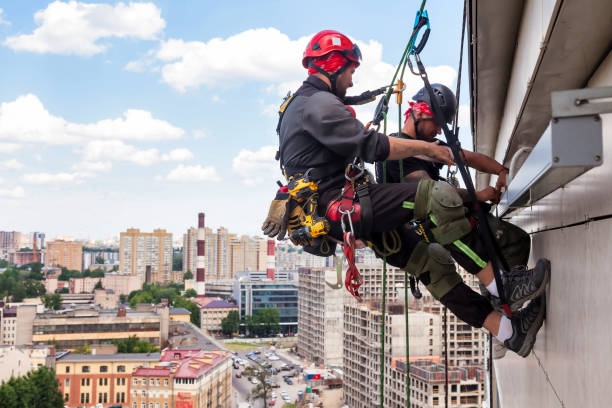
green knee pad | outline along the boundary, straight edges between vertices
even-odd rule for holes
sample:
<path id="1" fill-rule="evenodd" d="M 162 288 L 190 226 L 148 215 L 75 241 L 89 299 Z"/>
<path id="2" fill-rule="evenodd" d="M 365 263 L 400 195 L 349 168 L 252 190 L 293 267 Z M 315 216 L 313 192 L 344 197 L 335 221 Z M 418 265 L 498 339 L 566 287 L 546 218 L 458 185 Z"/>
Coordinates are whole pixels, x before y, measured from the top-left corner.
<path id="1" fill-rule="evenodd" d="M 436 241 L 442 245 L 447 245 L 459 239 L 471 231 L 472 227 L 466 215 L 462 200 L 455 188 L 446 182 L 429 180 L 420 180 L 415 199 L 415 206 L 414 213 L 415 219 L 422 220 L 426 220 L 428 216 L 436 227 L 431 230 Z"/>
<path id="2" fill-rule="evenodd" d="M 458 284 L 462 282 L 462 279 L 456 271 L 455 264 L 449 252 L 441 245 L 437 243 L 426 244 L 423 240 L 417 244 L 404 269 L 425 284 L 428 290 L 434 298 L 438 300 L 445 295 Z"/>

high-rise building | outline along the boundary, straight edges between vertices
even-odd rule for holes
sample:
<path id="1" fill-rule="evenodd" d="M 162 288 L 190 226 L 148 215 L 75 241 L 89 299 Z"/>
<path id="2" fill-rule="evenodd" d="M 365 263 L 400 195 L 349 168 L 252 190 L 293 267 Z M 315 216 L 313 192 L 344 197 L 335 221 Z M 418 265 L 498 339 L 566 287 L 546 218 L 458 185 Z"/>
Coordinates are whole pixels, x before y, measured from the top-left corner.
<path id="1" fill-rule="evenodd" d="M 260 237 L 251 237 L 244 235 L 239 238 L 232 239 L 230 244 L 231 252 L 231 269 L 232 277 L 236 272 L 251 271 L 264 271 L 268 269 L 268 240 Z"/>
<path id="2" fill-rule="evenodd" d="M 26 240 L 27 236 L 17 231 L 0 231 L 0 259 L 7 259 L 10 252 L 18 251 L 20 248 L 31 245 L 27 245 Z"/>
<path id="3" fill-rule="evenodd" d="M 65 267 L 70 270 L 82 271 L 82 252 L 83 246 L 81 242 L 73 241 L 56 240 L 47 242 L 46 263 L 49 266 L 54 266 Z"/>
<path id="4" fill-rule="evenodd" d="M 381 334 L 382 309 L 380 300 L 359 302 L 347 296 L 344 307 L 343 360 L 343 386 L 345 403 L 352 408 L 369 408 L 379 405 L 380 398 Z M 440 334 L 440 317 L 429 313 L 418 311 L 409 311 L 409 355 L 428 356 L 439 355 L 441 349 Z M 406 321 L 403 304 L 397 301 L 387 302 L 385 321 L 385 355 L 383 364 L 386 385 L 393 374 L 391 371 L 393 358 L 406 356 Z M 399 405 L 390 405 L 386 400 L 385 407 L 396 407 Z M 388 399 L 387 392 L 384 399 Z"/>
<path id="5" fill-rule="evenodd" d="M 298 353 L 307 360 L 313 362 L 317 365 L 324 365 L 328 367 L 342 367 L 343 307 L 344 297 L 342 293 L 343 287 L 335 289 L 326 284 L 325 281 L 336 283 L 336 268 L 300 268 L 298 272 L 299 276 L 298 311 Z"/>
<path id="6" fill-rule="evenodd" d="M 164 284 L 169 282 L 172 268 L 172 234 L 163 229 L 157 229 L 150 233 L 144 233 L 137 229 L 130 228 L 125 232 L 121 232 L 120 237 L 120 273 L 139 276 L 143 282 Z"/>
<path id="7" fill-rule="evenodd" d="M 204 295 L 205 291 L 205 276 L 206 272 L 205 265 L 205 213 L 198 213 L 198 225 L 196 247 L 196 286 L 195 288 L 198 295 Z"/>

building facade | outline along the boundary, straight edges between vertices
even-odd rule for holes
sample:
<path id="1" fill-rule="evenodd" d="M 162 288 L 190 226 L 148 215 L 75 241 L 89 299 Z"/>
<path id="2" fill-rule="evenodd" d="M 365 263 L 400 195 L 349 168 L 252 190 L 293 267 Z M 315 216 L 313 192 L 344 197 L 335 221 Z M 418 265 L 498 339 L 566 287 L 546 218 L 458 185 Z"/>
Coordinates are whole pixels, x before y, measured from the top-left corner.
<path id="1" fill-rule="evenodd" d="M 46 259 L 46 265 L 53 266 L 65 267 L 70 270 L 82 271 L 82 253 L 83 246 L 81 242 L 73 241 L 56 240 L 47 242 Z"/>
<path id="2" fill-rule="evenodd" d="M 122 309 L 114 310 L 101 310 L 95 306 L 83 306 L 61 311 L 51 311 L 36 315 L 32 323 L 32 336 L 30 342 L 34 344 L 46 344 L 50 341 L 59 348 L 73 349 L 86 344 L 95 344 L 109 342 L 113 340 L 125 339 L 134 336 L 162 347 L 166 345 L 168 338 L 169 311 L 167 307 L 159 307 L 152 311 L 139 311 Z"/>
<path id="3" fill-rule="evenodd" d="M 223 300 L 217 299 L 200 306 L 200 321 L 202 330 L 210 334 L 220 334 L 222 329 L 221 324 L 222 320 L 232 311 L 238 311 L 238 306 Z"/>
<path id="4" fill-rule="evenodd" d="M 341 367 L 343 358 L 342 351 L 343 319 L 343 285 L 338 289 L 334 289 L 327 285 L 326 281 L 334 283 L 337 277 L 336 268 L 301 268 L 298 270 L 299 278 L 298 314 L 298 340 L 297 345 L 299 354 L 316 365 L 323 365 L 329 367 Z"/>
<path id="5" fill-rule="evenodd" d="M 293 334 L 297 332 L 298 316 L 298 281 L 293 281 L 251 280 L 245 277 L 237 277 L 234 281 L 233 297 L 237 303 L 241 318 L 243 318 L 247 315 L 255 315 L 257 311 L 266 308 L 274 308 L 279 311 L 281 331 L 286 334 Z"/>
<path id="6" fill-rule="evenodd" d="M 70 353 L 56 359 L 56 378 L 58 379 L 60 391 L 64 397 L 65 405 L 72 408 L 101 404 L 106 407 L 114 404 L 124 406 L 129 406 L 131 398 L 132 373 L 139 367 L 155 366 L 160 360 L 161 354 L 155 353 L 95 354 L 97 355 L 75 354 Z"/>
<path id="7" fill-rule="evenodd" d="M 432 408 L 446 406 L 446 394 L 445 390 L 446 378 L 445 366 L 439 362 L 439 358 L 423 358 L 418 357 L 410 359 L 410 406 L 417 408 Z M 484 385 L 484 379 L 485 373 L 482 366 L 466 366 L 464 367 L 449 367 L 448 374 L 448 407 L 475 408 L 481 408 L 483 403 Z M 389 385 L 386 391 L 385 406 L 391 408 L 402 408 L 406 406 L 407 390 L 406 370 L 407 366 L 405 358 L 393 360 L 392 367 L 390 371 Z"/>
<path id="8" fill-rule="evenodd" d="M 119 272 L 122 274 L 127 274 L 140 277 L 141 282 L 167 284 L 170 280 L 170 276 L 172 269 L 172 234 L 167 232 L 163 229 L 157 229 L 150 233 L 146 233 L 142 232 L 138 229 L 128 229 L 127 231 L 120 234 L 120 263 Z"/>
<path id="9" fill-rule="evenodd" d="M 22 304 L 16 306 L 0 308 L 0 344 L 3 345 L 15 346 L 32 345 L 32 328 L 37 308 L 36 304 Z"/>
<path id="10" fill-rule="evenodd" d="M 179 350 L 167 350 L 163 352 L 159 365 L 152 367 L 139 367 L 132 373 L 132 398 L 130 407 L 135 408 L 149 407 L 160 408 L 206 408 L 210 407 L 231 408 L 232 372 L 230 353 L 225 351 Z"/>

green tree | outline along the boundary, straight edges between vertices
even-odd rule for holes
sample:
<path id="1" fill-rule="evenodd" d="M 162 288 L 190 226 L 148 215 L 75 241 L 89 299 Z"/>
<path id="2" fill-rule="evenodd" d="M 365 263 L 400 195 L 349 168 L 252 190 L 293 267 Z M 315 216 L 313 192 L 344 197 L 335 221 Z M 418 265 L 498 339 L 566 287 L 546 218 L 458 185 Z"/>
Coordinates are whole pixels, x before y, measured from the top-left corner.
<path id="1" fill-rule="evenodd" d="M 65 294 L 69 293 L 69 289 L 68 287 L 64 287 L 60 289 L 58 293 L 63 294 Z"/>
<path id="2" fill-rule="evenodd" d="M 62 408 L 64 404 L 61 393 L 58 388 L 58 383 L 53 370 L 43 366 L 34 371 L 30 371 L 25 377 L 12 377 L 7 381 L 0 385 L 0 406 L 8 408 L 35 407 L 38 408 Z"/>
<path id="3" fill-rule="evenodd" d="M 182 296 L 177 296 L 173 302 L 173 307 L 181 307 L 186 309 L 190 311 L 190 322 L 199 327 L 200 327 L 200 312 L 199 308 L 195 303 L 188 300 Z"/>
<path id="4" fill-rule="evenodd" d="M 99 280 L 94 287 L 94 290 L 100 289 L 104 289 L 103 284 L 102 286 L 102 282 L 103 281 Z"/>
<path id="5" fill-rule="evenodd" d="M 9 262 L 3 259 L 0 259 L 0 268 L 7 268 L 9 266 Z"/>
<path id="6" fill-rule="evenodd" d="M 99 255 L 95 257 L 95 263 L 98 264 L 104 264 L 105 262 L 105 260 L 103 256 L 101 256 Z"/>
<path id="7" fill-rule="evenodd" d="M 251 315 L 245 315 L 243 321 L 243 323 L 245 326 L 247 333 L 248 336 L 252 336 L 259 335 L 260 331 L 259 325 L 256 319 Z"/>
<path id="8" fill-rule="evenodd" d="M 128 299 L 128 297 L 124 294 L 120 294 L 119 298 L 119 302 L 122 303 L 126 303 L 126 302 Z"/>
<path id="9" fill-rule="evenodd" d="M 187 290 L 186 290 L 184 294 L 184 297 L 187 298 L 193 298 L 197 297 L 197 292 L 195 291 L 196 290 L 191 288 Z"/>
<path id="10" fill-rule="evenodd" d="M 266 367 L 258 364 L 258 367 L 249 366 L 244 369 L 244 375 L 250 377 L 255 377 L 258 381 L 257 385 L 252 389 L 249 395 L 249 399 L 253 402 L 259 399 L 263 401 L 264 408 L 267 408 L 268 399 L 272 391 L 272 387 L 270 382 L 270 378 L 271 374 L 266 370 Z"/>
<path id="11" fill-rule="evenodd" d="M 229 337 L 238 332 L 240 325 L 240 317 L 238 311 L 232 309 L 228 314 L 221 322 L 222 332 Z"/>
<path id="12" fill-rule="evenodd" d="M 149 292 L 145 291 L 137 293 L 134 297 L 133 296 L 130 300 L 130 307 L 134 308 L 137 304 L 142 303 L 146 303 L 148 304 L 153 303 L 153 295 Z"/>
<path id="13" fill-rule="evenodd" d="M 256 320 L 262 329 L 263 333 L 266 335 L 276 334 L 280 328 L 280 319 L 279 310 L 275 308 L 265 308 L 258 310 L 256 316 Z"/>
<path id="14" fill-rule="evenodd" d="M 62 299 L 60 295 L 61 294 L 55 293 L 53 294 L 46 294 L 41 297 L 41 299 L 45 307 L 46 308 L 52 310 L 59 310 L 61 307 Z"/>
<path id="15" fill-rule="evenodd" d="M 84 276 L 78 271 L 74 270 L 69 270 L 65 267 L 62 267 L 62 271 L 58 278 L 58 280 L 63 281 L 69 281 L 70 278 L 79 278 Z"/>
<path id="16" fill-rule="evenodd" d="M 23 284 L 26 292 L 26 296 L 29 298 L 38 297 L 44 294 L 45 294 L 46 290 L 44 285 L 40 282 L 32 279 L 27 279 Z"/>
<path id="17" fill-rule="evenodd" d="M 92 271 L 91 270 L 90 276 L 93 277 L 104 277 L 105 273 L 106 272 L 102 269 L 98 268 Z"/>
<path id="18" fill-rule="evenodd" d="M 9 293 L 13 302 L 20 302 L 27 296 L 25 287 L 24 286 L 21 282 L 18 282 L 13 288 L 12 293 Z"/>
<path id="19" fill-rule="evenodd" d="M 189 270 L 187 270 L 184 274 L 184 280 L 194 279 L 193 278 L 193 273 Z"/>
<path id="20" fill-rule="evenodd" d="M 74 353 L 77 354 L 91 354 L 91 349 L 89 345 L 87 344 L 85 344 L 81 346 L 74 349 Z"/>
<path id="21" fill-rule="evenodd" d="M 145 353 L 156 352 L 160 349 L 155 345 L 145 340 L 140 340 L 134 335 L 126 339 L 115 340 L 111 343 L 117 345 L 118 353 Z"/>

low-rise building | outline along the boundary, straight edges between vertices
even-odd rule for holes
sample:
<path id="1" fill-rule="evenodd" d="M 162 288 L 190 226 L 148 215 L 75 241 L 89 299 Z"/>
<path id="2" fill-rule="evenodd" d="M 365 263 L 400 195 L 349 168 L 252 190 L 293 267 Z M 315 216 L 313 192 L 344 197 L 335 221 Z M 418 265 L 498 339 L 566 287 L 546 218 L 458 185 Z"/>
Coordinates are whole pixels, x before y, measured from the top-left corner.
<path id="1" fill-rule="evenodd" d="M 184 308 L 177 308 L 171 307 L 169 313 L 170 322 L 171 321 L 186 322 L 186 323 L 190 322 L 190 318 L 191 314 L 190 311 Z"/>
<path id="2" fill-rule="evenodd" d="M 17 377 L 26 375 L 29 371 L 34 370 L 40 367 L 45 366 L 55 369 L 55 359 L 56 355 L 54 346 L 43 345 L 45 346 L 0 346 L 0 367 L 3 367 L 0 371 L 0 383 L 7 381 L 12 377 Z"/>
<path id="3" fill-rule="evenodd" d="M 218 299 L 207 303 L 200 307 L 200 328 L 210 334 L 219 334 L 221 331 L 221 321 L 232 311 L 238 311 L 238 306 L 223 300 Z"/>
<path id="4" fill-rule="evenodd" d="M 103 309 L 116 309 L 119 301 L 119 295 L 110 289 L 95 289 L 94 292 L 94 304 L 98 306 Z"/>
<path id="5" fill-rule="evenodd" d="M 445 390 L 446 374 L 444 365 L 440 363 L 439 358 L 417 358 L 410 358 L 410 406 L 417 408 L 432 408 L 445 405 L 446 395 Z M 448 407 L 477 408 L 482 406 L 483 398 L 485 373 L 481 366 L 467 366 L 463 367 L 448 367 L 448 382 L 449 386 L 448 401 Z M 406 388 L 407 383 L 406 376 L 406 358 L 401 358 L 393 360 L 388 389 L 385 393 L 385 407 L 406 407 Z"/>
<path id="6" fill-rule="evenodd" d="M 141 367 L 136 369 L 132 375 L 132 396 L 131 404 L 133 408 L 147 407 L 170 408 L 203 408 L 208 407 L 231 408 L 232 373 L 230 353 L 225 351 L 181 350 L 165 350 L 159 364 L 154 367 Z"/>
<path id="7" fill-rule="evenodd" d="M 130 406 L 130 397 L 131 377 L 136 368 L 154 366 L 160 361 L 161 353 L 155 353 L 95 354 L 97 355 L 74 354 L 70 353 L 61 357 L 56 360 L 56 374 L 59 384 L 59 389 L 64 397 L 65 405 L 71 407 L 93 406 L 98 403 L 108 406 L 112 404 L 118 404 L 124 406 Z"/>
<path id="8" fill-rule="evenodd" d="M 32 334 L 30 340 L 34 344 L 46 343 L 51 342 L 60 348 L 73 349 L 86 344 L 97 344 L 135 336 L 162 347 L 166 345 L 168 337 L 169 312 L 167 307 L 157 307 L 152 311 L 140 311 L 128 309 L 108 310 L 103 310 L 93 306 L 83 306 L 59 311 L 50 311 L 37 315 L 33 322 Z"/>

